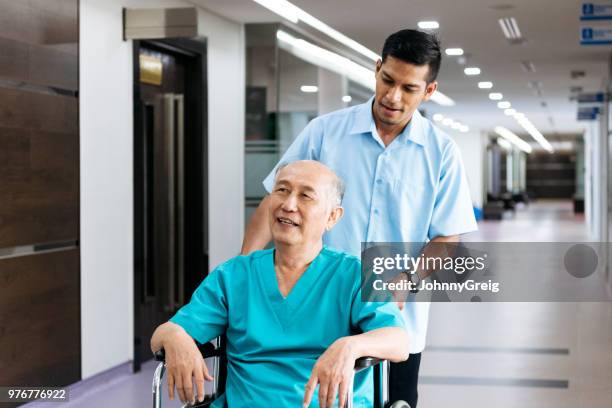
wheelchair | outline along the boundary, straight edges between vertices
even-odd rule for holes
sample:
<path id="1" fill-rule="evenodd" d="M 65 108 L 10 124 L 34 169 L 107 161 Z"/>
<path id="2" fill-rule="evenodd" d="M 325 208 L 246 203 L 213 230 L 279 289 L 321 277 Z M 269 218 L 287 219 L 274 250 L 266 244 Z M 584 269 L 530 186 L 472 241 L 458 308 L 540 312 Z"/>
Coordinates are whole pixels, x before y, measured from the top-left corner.
<path id="1" fill-rule="evenodd" d="M 225 380 L 227 376 L 227 360 L 225 350 L 225 343 L 223 338 L 218 338 L 211 342 L 203 344 L 198 344 L 198 348 L 204 358 L 214 358 L 213 362 L 212 373 L 214 379 L 213 386 L 213 394 L 206 395 L 203 402 L 196 402 L 195 405 L 187 404 L 182 408 L 209 408 L 213 402 L 217 397 L 225 392 Z M 410 405 L 401 400 L 390 403 L 388 393 L 388 381 L 389 369 L 387 360 L 382 360 L 372 357 L 363 357 L 356 360 L 355 367 L 355 373 L 374 366 L 374 373 L 373 377 L 374 385 L 374 399 L 373 408 L 410 408 Z M 163 349 L 154 354 L 154 357 L 159 363 L 155 371 L 152 385 L 153 401 L 153 408 L 162 408 L 162 382 L 165 369 L 165 355 Z M 353 390 L 350 388 L 345 408 L 352 408 L 353 404 Z"/>

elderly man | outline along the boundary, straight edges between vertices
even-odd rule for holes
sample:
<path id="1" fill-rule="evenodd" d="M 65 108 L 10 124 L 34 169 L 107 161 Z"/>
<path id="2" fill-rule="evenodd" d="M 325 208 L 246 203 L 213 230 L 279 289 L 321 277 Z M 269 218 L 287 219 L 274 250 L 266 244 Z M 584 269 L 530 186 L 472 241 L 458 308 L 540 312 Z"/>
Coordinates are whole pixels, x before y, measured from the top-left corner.
<path id="1" fill-rule="evenodd" d="M 341 204 L 343 189 L 341 180 L 328 168 L 319 162 L 305 160 L 279 167 L 269 201 L 269 217 L 274 249 L 258 251 L 233 258 L 219 266 L 203 281 L 189 302 L 168 322 L 157 328 L 151 340 L 152 351 L 165 348 L 168 373 L 168 385 L 171 398 L 176 387 L 182 401 L 194 400 L 193 381 L 196 385 L 198 400 L 203 399 L 203 382 L 211 378 L 193 340 L 204 343 L 226 332 L 227 340 L 228 374 L 225 395 L 213 405 L 220 408 L 227 401 L 228 407 L 283 407 L 310 406 L 333 407 L 337 397 L 339 406 L 344 405 L 353 374 L 355 359 L 368 355 L 393 361 L 404 361 L 408 356 L 408 339 L 400 313 L 394 303 L 363 303 L 360 291 L 360 261 L 355 257 L 326 248 L 322 243 L 323 233 L 333 227 L 344 213 Z M 356 406 L 372 406 L 370 371 L 354 375 L 354 402 Z"/>
<path id="2" fill-rule="evenodd" d="M 347 183 L 346 217 L 323 238 L 326 245 L 359 256 L 362 242 L 378 242 L 435 243 L 424 248 L 429 256 L 436 256 L 441 243 L 458 241 L 460 235 L 477 229 L 468 185 L 459 150 L 453 139 L 441 131 L 419 113 L 418 107 L 435 93 L 438 84 L 436 79 L 441 63 L 440 44 L 434 35 L 407 29 L 392 34 L 386 39 L 375 68 L 375 94 L 366 103 L 324 115 L 312 120 L 294 141 L 282 157 L 281 162 L 305 159 L 319 160 L 338 173 Z M 409 301 L 403 311 L 410 339 L 410 359 L 400 364 L 391 364 L 390 387 L 390 400 L 405 400 L 413 408 L 417 408 L 418 394 L 417 385 L 421 356 L 425 343 L 430 303 Z M 268 195 L 256 210 L 246 231 L 242 254 L 264 247 L 271 239 L 267 219 Z M 410 276 L 415 284 L 426 278 L 430 271 L 420 270 Z M 272 188 L 273 170 L 263 183 L 268 192 Z"/>

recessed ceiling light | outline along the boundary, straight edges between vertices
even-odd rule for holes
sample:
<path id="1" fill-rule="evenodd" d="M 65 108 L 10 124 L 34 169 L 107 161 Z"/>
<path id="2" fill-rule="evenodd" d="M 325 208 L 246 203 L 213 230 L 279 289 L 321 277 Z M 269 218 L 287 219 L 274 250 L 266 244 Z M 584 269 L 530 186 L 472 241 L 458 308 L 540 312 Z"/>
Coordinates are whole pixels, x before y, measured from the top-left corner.
<path id="1" fill-rule="evenodd" d="M 494 100 L 499 100 L 503 99 L 503 94 L 501 93 L 489 93 L 489 99 Z"/>
<path id="2" fill-rule="evenodd" d="M 349 95 L 345 95 L 342 97 L 342 101 L 346 103 L 348 103 L 352 101 L 352 97 Z"/>
<path id="3" fill-rule="evenodd" d="M 464 52 L 462 48 L 446 48 L 445 51 L 446 55 L 453 56 L 460 56 L 464 54 Z"/>
<path id="4" fill-rule="evenodd" d="M 314 93 L 318 92 L 318 88 L 317 86 L 307 85 L 302 85 L 300 88 L 301 91 L 305 93 Z"/>
<path id="5" fill-rule="evenodd" d="M 524 38 L 523 38 L 515 18 L 511 17 L 506 18 L 500 18 L 498 21 L 504 35 L 507 40 L 512 44 L 519 44 L 524 42 Z"/>
<path id="6" fill-rule="evenodd" d="M 439 23 L 436 21 L 421 21 L 417 24 L 419 28 L 424 29 L 438 29 L 439 27 Z"/>
<path id="7" fill-rule="evenodd" d="M 433 120 L 437 122 L 443 121 L 444 117 L 442 114 L 438 113 L 437 113 L 433 115 Z"/>
<path id="8" fill-rule="evenodd" d="M 462 124 L 458 122 L 454 122 L 453 124 L 452 122 L 451 128 L 454 129 L 458 130 L 463 126 Z"/>
<path id="9" fill-rule="evenodd" d="M 524 71 L 529 73 L 533 73 L 537 71 L 536 70 L 534 63 L 530 61 L 521 61 L 521 66 Z"/>
<path id="10" fill-rule="evenodd" d="M 516 112 L 516 110 L 511 108 L 507 108 L 509 109 L 505 109 L 504 114 L 505 112 L 505 115 L 509 116 L 513 116 Z"/>
<path id="11" fill-rule="evenodd" d="M 450 118 L 444 118 L 442 121 L 443 124 L 447 126 L 451 126 L 454 121 Z"/>
<path id="12" fill-rule="evenodd" d="M 489 81 L 483 81 L 478 83 L 478 88 L 483 89 L 489 89 L 493 87 L 493 83 Z"/>
<path id="13" fill-rule="evenodd" d="M 463 133 L 467 133 L 469 131 L 469 127 L 466 125 L 462 125 L 459 130 Z"/>
<path id="14" fill-rule="evenodd" d="M 507 101 L 502 101 L 497 103 L 497 107 L 501 109 L 509 109 L 511 107 L 511 103 Z"/>
<path id="15" fill-rule="evenodd" d="M 472 76 L 479 75 L 481 72 L 480 68 L 476 67 L 468 67 L 464 69 L 464 73 L 469 76 Z"/>

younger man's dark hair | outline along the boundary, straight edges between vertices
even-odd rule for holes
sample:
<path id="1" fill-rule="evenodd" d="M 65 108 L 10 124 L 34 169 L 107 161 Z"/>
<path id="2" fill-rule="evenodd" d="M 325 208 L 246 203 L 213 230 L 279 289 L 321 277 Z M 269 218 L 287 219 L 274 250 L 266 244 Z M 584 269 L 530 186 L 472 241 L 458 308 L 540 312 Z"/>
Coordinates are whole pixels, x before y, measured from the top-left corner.
<path id="1" fill-rule="evenodd" d="M 441 63 L 441 58 L 440 43 L 436 36 L 416 30 L 408 29 L 404 29 L 390 35 L 385 41 L 382 52 L 382 60 L 384 63 L 388 55 L 411 64 L 420 66 L 425 65 L 429 65 L 429 74 L 427 79 L 427 83 L 433 82 L 437 77 Z"/>

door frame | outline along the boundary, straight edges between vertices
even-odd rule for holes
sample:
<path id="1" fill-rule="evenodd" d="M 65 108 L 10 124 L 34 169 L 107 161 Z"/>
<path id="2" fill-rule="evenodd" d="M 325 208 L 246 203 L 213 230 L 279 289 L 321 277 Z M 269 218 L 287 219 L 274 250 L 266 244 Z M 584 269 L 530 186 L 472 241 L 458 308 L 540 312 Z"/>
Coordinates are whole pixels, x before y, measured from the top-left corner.
<path id="1" fill-rule="evenodd" d="M 144 237 L 143 233 L 144 223 L 142 219 L 144 186 L 142 137 L 143 125 L 143 115 L 139 105 L 140 97 L 140 71 L 139 56 L 141 47 L 148 45 L 165 50 L 172 53 L 184 55 L 193 58 L 195 63 L 187 65 L 186 75 L 185 100 L 189 102 L 185 104 L 185 114 L 191 118 L 196 118 L 200 120 L 186 122 L 185 133 L 187 139 L 191 135 L 202 135 L 193 142 L 197 145 L 188 154 L 196 155 L 190 162 L 201 163 L 201 168 L 186 169 L 186 173 L 194 171 L 201 175 L 201 182 L 196 184 L 192 197 L 193 208 L 199 209 L 198 213 L 185 214 L 202 219 L 201 241 L 195 240 L 186 243 L 186 248 L 193 250 L 195 246 L 202 248 L 201 256 L 190 265 L 186 263 L 186 272 L 190 268 L 199 272 L 198 276 L 194 273 L 185 275 L 185 287 L 189 290 L 193 290 L 195 284 L 208 272 L 209 256 L 208 231 L 208 120 L 207 63 L 207 43 L 204 38 L 192 39 L 176 39 L 150 40 L 133 40 L 133 47 L 133 178 L 133 223 L 134 243 L 133 247 L 134 289 L 133 293 L 134 317 L 133 327 L 134 331 L 134 347 L 132 365 L 133 372 L 140 371 L 141 363 L 149 359 L 149 356 L 141 356 L 139 350 L 143 341 L 148 343 L 148 339 L 141 339 L 138 332 L 139 308 L 144 288 L 144 264 L 143 255 Z"/>

